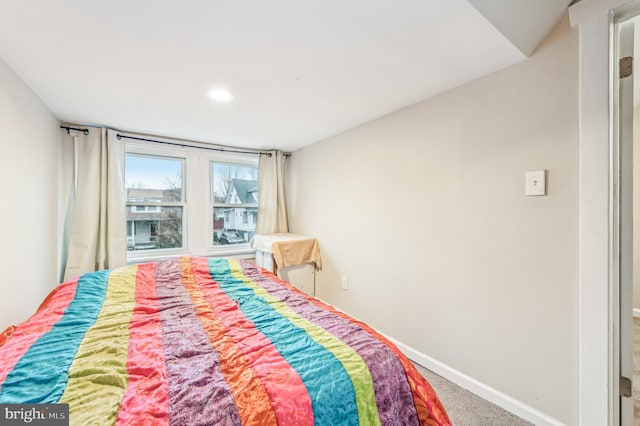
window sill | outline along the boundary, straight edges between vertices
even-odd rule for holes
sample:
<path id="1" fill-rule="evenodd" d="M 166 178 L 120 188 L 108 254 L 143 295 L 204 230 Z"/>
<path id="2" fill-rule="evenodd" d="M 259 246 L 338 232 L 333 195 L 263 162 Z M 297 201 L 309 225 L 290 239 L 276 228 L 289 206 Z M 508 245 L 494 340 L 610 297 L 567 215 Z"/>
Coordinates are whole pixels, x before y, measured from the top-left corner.
<path id="1" fill-rule="evenodd" d="M 223 257 L 246 258 L 254 258 L 256 250 L 253 248 L 244 246 L 246 247 L 233 248 L 215 249 L 210 250 L 203 256 L 212 257 Z"/>
<path id="2" fill-rule="evenodd" d="M 201 254 L 190 253 L 185 251 L 180 252 L 162 253 L 158 253 L 143 255 L 127 256 L 127 264 L 136 264 L 160 260 L 178 256 L 191 256 L 214 257 L 226 257 L 242 259 L 251 259 L 255 258 L 255 249 L 251 248 L 244 247 L 240 248 L 220 250 L 211 250 L 205 253 Z"/>

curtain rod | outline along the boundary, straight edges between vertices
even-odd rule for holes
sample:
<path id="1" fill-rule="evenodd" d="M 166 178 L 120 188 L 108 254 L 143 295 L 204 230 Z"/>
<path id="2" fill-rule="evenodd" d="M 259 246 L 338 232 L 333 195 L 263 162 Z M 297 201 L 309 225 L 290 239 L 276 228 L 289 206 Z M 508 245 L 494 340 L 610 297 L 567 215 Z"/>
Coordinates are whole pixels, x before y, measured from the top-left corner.
<path id="1" fill-rule="evenodd" d="M 89 133 L 89 129 L 85 128 L 83 129 L 71 127 L 61 125 L 60 128 L 66 129 L 68 134 L 70 133 L 70 130 L 82 131 L 85 135 L 88 135 Z"/>
<path id="2" fill-rule="evenodd" d="M 212 147 L 208 147 L 195 145 L 183 144 L 175 142 L 162 141 L 158 140 L 129 136 L 118 133 L 116 135 L 118 140 L 123 138 L 128 139 L 142 141 L 157 143 L 175 146 L 209 150 L 224 152 L 235 153 L 259 155 L 265 155 L 272 158 L 271 152 L 255 151 L 246 151 Z M 71 130 L 82 131 L 85 135 L 89 135 L 89 129 L 85 128 L 83 129 L 60 125 L 60 128 L 66 129 L 68 134 Z M 288 158 L 292 155 L 289 153 L 284 153 L 283 155 Z"/>
<path id="3" fill-rule="evenodd" d="M 262 155 L 272 156 L 271 152 L 253 151 L 246 151 L 213 147 L 209 147 L 194 145 L 185 144 L 149 139 L 130 136 L 124 135 L 118 133 L 116 136 L 119 140 L 122 138 L 143 141 L 163 144 L 175 146 L 192 148 L 224 152 L 235 153 Z"/>

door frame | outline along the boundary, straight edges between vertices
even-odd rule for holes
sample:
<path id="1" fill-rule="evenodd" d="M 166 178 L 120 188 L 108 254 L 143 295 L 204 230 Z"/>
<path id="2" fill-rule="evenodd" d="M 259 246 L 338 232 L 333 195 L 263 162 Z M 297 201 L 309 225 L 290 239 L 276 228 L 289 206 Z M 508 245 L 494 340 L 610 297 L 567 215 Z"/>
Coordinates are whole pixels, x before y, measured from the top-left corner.
<path id="1" fill-rule="evenodd" d="M 617 328 L 614 325 L 614 360 L 618 361 L 613 367 L 614 389 L 618 404 L 613 406 L 614 420 L 619 417 L 621 426 L 634 426 L 634 408 L 633 397 L 621 397 L 621 385 L 616 386 L 615 378 L 623 376 L 632 380 L 634 371 L 633 360 L 633 182 L 634 78 L 633 74 L 622 78 L 620 68 L 621 58 L 634 56 L 634 30 L 639 21 L 640 9 L 635 9 L 625 14 L 616 14 L 614 21 L 614 34 L 615 50 L 613 88 L 614 97 L 613 114 L 612 174 L 614 185 L 612 193 L 613 234 L 612 256 L 614 307 L 618 308 L 618 314 L 613 318 L 618 320 Z"/>
<path id="2" fill-rule="evenodd" d="M 617 212 L 614 207 L 613 169 L 614 125 L 613 107 L 617 101 L 614 82 L 615 56 L 614 19 L 640 9 L 640 0 L 581 0 L 569 8 L 571 26 L 579 30 L 579 215 L 578 297 L 579 313 L 578 323 L 579 341 L 578 367 L 579 371 L 578 412 L 579 424 L 585 426 L 620 425 L 618 405 L 618 370 L 619 366 L 618 325 L 620 285 L 616 270 L 618 264 L 614 258 L 615 249 L 614 216 Z"/>

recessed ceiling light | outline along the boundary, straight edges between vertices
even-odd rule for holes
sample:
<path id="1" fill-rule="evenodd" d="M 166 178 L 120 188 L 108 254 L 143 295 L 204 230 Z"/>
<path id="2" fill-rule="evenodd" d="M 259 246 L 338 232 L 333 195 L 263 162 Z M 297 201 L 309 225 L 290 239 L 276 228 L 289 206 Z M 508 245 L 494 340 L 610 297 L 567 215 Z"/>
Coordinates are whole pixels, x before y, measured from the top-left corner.
<path id="1" fill-rule="evenodd" d="M 225 89 L 220 88 L 216 88 L 209 91 L 208 94 L 211 98 L 217 101 L 223 102 L 227 102 L 232 100 L 234 99 L 234 95 L 232 93 Z"/>

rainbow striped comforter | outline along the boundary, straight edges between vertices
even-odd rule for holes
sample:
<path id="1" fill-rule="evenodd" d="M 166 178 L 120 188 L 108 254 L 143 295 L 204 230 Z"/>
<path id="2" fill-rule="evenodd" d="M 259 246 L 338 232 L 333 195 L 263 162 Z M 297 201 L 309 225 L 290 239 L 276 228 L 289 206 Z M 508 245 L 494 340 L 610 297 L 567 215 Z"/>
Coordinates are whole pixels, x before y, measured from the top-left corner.
<path id="1" fill-rule="evenodd" d="M 183 257 L 91 273 L 57 287 L 30 320 L 9 329 L 0 338 L 0 403 L 68 403 L 72 425 L 142 424 L 207 425 L 409 425 L 413 424 L 446 425 L 450 422 L 434 391 L 397 348 L 368 326 L 308 296 L 248 262 L 225 259 Z"/>

